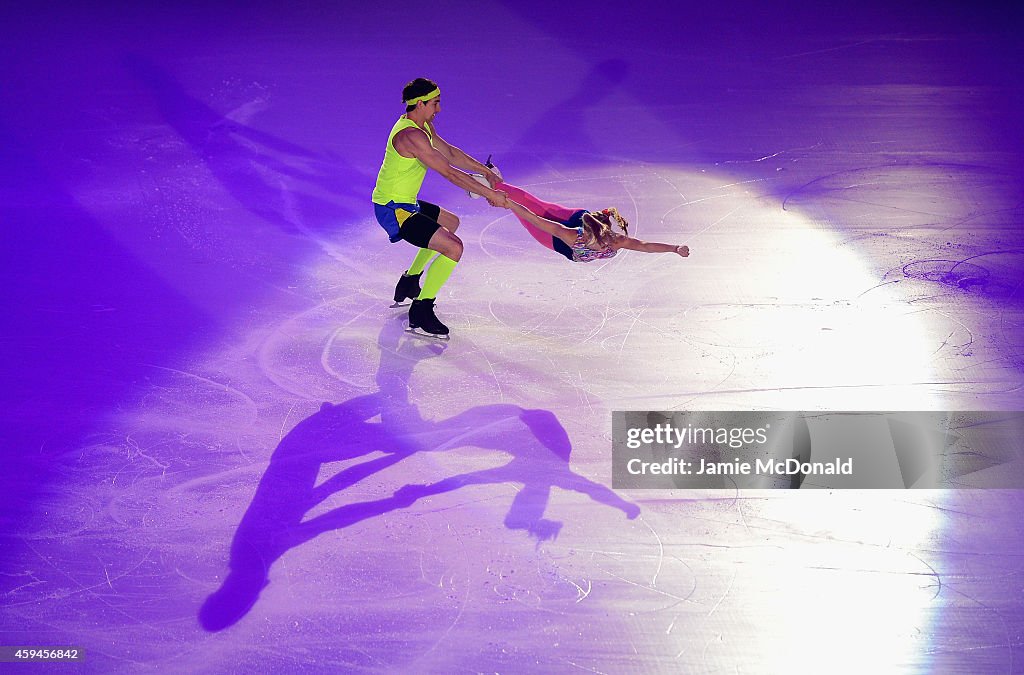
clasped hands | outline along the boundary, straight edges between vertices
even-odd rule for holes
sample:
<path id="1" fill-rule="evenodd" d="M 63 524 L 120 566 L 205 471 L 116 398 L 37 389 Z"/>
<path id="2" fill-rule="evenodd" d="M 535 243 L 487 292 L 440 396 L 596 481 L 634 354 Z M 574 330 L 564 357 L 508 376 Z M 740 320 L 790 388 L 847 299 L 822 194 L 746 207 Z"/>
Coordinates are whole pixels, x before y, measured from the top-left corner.
<path id="1" fill-rule="evenodd" d="M 491 206 L 501 208 L 510 208 L 507 192 L 499 191 L 493 191 L 493 194 L 484 195 Z"/>

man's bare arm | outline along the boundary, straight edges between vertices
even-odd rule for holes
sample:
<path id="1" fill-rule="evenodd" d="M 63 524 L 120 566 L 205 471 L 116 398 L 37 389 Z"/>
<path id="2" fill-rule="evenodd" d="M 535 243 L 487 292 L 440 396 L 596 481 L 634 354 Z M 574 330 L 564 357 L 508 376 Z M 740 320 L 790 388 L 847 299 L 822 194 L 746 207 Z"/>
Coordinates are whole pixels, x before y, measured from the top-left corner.
<path id="1" fill-rule="evenodd" d="M 433 136 L 434 147 L 445 156 L 452 165 L 467 171 L 483 175 L 492 187 L 502 180 L 493 170 L 469 155 L 459 148 L 448 143 L 437 134 L 435 129 Z"/>
<path id="2" fill-rule="evenodd" d="M 474 180 L 467 174 L 455 167 L 448 161 L 448 157 L 431 145 L 426 133 L 419 129 L 407 128 L 394 135 L 393 144 L 396 150 L 404 156 L 414 157 L 419 160 L 430 169 L 434 170 L 458 187 L 482 196 L 494 205 L 505 206 L 505 193 L 499 192 L 484 186 Z"/>

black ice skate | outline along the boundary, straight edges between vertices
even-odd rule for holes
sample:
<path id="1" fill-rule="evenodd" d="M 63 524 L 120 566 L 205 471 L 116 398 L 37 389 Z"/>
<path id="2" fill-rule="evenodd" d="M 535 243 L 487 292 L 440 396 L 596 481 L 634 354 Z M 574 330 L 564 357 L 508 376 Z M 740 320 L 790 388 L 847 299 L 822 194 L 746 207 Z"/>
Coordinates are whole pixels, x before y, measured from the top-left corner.
<path id="1" fill-rule="evenodd" d="M 412 302 L 409 312 L 409 323 L 408 332 L 422 336 L 445 340 L 449 339 L 449 328 L 439 321 L 434 313 L 434 299 L 417 299 Z"/>
<path id="2" fill-rule="evenodd" d="M 394 296 L 394 304 L 390 307 L 400 307 L 409 305 L 404 300 L 413 300 L 418 297 L 421 291 L 419 281 L 422 273 L 414 275 L 403 274 L 396 286 Z"/>

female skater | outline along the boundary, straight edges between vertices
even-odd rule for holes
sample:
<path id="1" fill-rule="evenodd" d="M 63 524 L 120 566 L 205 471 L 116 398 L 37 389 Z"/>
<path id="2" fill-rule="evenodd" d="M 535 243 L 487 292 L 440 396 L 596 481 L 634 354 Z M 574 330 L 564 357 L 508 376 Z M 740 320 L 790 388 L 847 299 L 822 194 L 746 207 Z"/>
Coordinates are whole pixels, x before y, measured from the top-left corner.
<path id="1" fill-rule="evenodd" d="M 500 181 L 494 186 L 494 190 L 507 193 L 509 208 L 514 212 L 522 224 L 537 241 L 574 262 L 586 262 L 613 257 L 619 249 L 624 249 L 652 253 L 671 252 L 686 258 L 689 254 L 688 246 L 641 241 L 628 235 L 628 223 L 614 207 L 595 212 L 567 207 L 541 200 L 520 188 Z M 612 231 L 612 222 L 622 230 L 622 235 Z"/>

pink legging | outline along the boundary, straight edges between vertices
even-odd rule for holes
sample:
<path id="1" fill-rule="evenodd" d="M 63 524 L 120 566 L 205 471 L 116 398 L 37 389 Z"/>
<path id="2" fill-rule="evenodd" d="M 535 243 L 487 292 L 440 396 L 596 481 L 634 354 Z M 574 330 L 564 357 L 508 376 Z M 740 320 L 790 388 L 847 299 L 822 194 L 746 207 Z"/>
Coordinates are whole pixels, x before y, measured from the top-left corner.
<path id="1" fill-rule="evenodd" d="M 504 183 L 499 183 L 494 186 L 495 190 L 502 191 L 508 194 L 509 198 L 536 214 L 544 218 L 563 223 L 579 210 L 553 203 L 543 201 L 522 189 L 516 186 Z M 527 221 L 517 217 L 520 222 L 535 240 L 554 251 L 552 235 L 539 229 Z"/>

